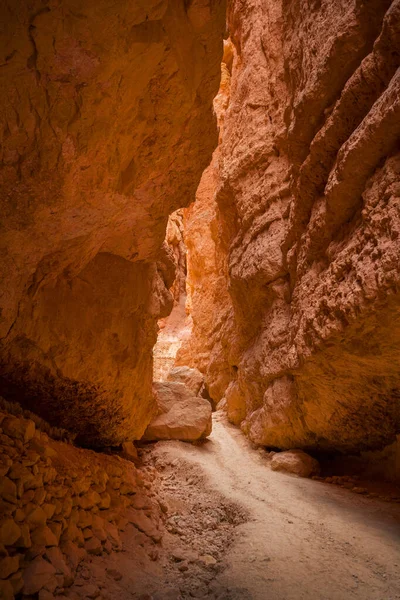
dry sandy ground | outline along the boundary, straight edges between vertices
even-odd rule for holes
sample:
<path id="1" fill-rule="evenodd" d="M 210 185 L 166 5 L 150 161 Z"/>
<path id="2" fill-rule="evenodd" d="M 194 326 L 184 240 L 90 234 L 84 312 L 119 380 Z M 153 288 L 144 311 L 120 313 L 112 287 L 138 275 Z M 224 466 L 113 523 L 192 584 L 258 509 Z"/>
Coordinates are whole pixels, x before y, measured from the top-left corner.
<path id="1" fill-rule="evenodd" d="M 138 549 L 130 531 L 125 534 L 125 551 L 120 554 L 94 559 L 91 568 L 105 600 L 124 600 L 131 598 L 166 600 L 196 597 L 223 600 L 400 600 L 400 505 L 359 496 L 347 490 L 315 481 L 272 472 L 261 452 L 252 449 L 239 430 L 227 424 L 218 412 L 214 417 L 214 429 L 209 441 L 197 446 L 176 442 L 161 442 L 143 450 L 143 459 L 146 465 L 156 465 L 160 474 L 158 495 L 166 513 L 166 533 L 154 561 L 149 561 L 148 556 L 152 552 L 144 546 Z M 106 574 L 105 568 L 116 568 L 122 576 L 118 582 Z"/>

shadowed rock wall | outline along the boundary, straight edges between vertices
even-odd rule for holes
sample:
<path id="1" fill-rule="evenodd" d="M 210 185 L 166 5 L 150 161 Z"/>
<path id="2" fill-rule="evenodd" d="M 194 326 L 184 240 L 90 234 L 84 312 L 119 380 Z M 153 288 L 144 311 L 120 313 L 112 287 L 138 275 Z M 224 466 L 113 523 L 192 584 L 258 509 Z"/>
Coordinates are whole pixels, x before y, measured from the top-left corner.
<path id="1" fill-rule="evenodd" d="M 76 430 L 87 443 L 109 444 L 140 437 L 151 417 L 153 402 L 151 394 L 151 351 L 156 339 L 156 321 L 172 309 L 170 265 L 165 251 L 160 252 L 169 213 L 191 199 L 218 139 L 211 105 L 219 82 L 225 10 L 224 2 L 150 0 L 108 2 L 104 0 L 87 2 L 35 0 L 31 2 L 3 2 L 0 11 L 1 152 L 0 295 L 0 392 L 8 398 L 20 401 L 56 424 Z"/>
<path id="2" fill-rule="evenodd" d="M 212 314 L 206 331 L 195 323 L 192 344 L 213 349 L 206 364 L 200 364 L 189 347 L 185 362 L 206 370 L 209 389 L 218 398 L 226 396 L 228 415 L 257 443 L 285 448 L 295 447 L 348 451 L 377 448 L 393 441 L 400 430 L 400 312 L 399 308 L 400 210 L 399 186 L 400 82 L 400 4 L 395 1 L 328 0 L 323 2 L 232 0 L 229 10 L 229 29 L 234 48 L 229 104 L 224 109 L 222 132 L 213 174 L 215 184 L 207 195 L 215 213 L 212 223 L 208 256 L 225 266 L 204 299 L 193 293 L 193 311 Z M 214 296 L 225 297 L 225 314 L 223 322 L 215 314 Z M 186 242 L 190 251 L 193 220 L 189 224 Z M 198 261 L 191 265 L 189 252 L 189 274 L 197 269 Z"/>

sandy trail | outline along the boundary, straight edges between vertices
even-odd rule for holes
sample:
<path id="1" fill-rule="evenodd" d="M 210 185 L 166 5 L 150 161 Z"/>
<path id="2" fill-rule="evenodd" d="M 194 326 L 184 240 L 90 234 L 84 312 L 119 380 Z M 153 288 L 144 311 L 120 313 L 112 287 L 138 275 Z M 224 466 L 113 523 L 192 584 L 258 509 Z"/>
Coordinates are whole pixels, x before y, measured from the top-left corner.
<path id="1" fill-rule="evenodd" d="M 270 471 L 265 452 L 254 450 L 239 430 L 227 423 L 222 413 L 214 413 L 213 434 L 201 446 L 174 441 L 145 445 L 141 450 L 142 468 L 153 475 L 153 498 L 163 511 L 162 542 L 157 545 L 132 525 L 127 526 L 123 536 L 123 552 L 91 557 L 89 563 L 82 563 L 78 578 L 67 594 L 69 600 L 82 600 L 88 597 L 100 600 L 188 600 L 195 597 L 216 600 L 400 600 L 400 505 L 360 496 L 340 487 Z M 88 596 L 82 593 L 88 583 L 97 591 Z"/>
<path id="2" fill-rule="evenodd" d="M 209 441 L 199 447 L 177 442 L 158 443 L 156 453 L 175 462 L 176 486 L 179 486 L 179 463 L 188 463 L 201 470 L 210 490 L 243 508 L 249 515 L 248 521 L 236 527 L 234 541 L 222 559 L 221 567 L 209 588 L 224 589 L 229 594 L 223 597 L 257 600 L 345 600 L 349 599 L 372 600 L 391 600 L 400 599 L 400 506 L 361 497 L 346 490 L 311 480 L 293 477 L 271 471 L 260 453 L 252 449 L 240 431 L 226 423 L 223 416 L 218 413 L 214 416 L 214 429 Z"/>

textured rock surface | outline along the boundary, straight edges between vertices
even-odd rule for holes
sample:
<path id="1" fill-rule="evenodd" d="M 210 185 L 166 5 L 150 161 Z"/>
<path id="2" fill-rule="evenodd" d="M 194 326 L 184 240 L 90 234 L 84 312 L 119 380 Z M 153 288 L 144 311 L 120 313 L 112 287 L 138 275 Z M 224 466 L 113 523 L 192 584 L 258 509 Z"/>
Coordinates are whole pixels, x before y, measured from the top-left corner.
<path id="1" fill-rule="evenodd" d="M 75 429 L 87 443 L 119 443 L 122 439 L 140 437 L 151 415 L 151 349 L 156 339 L 156 320 L 168 313 L 172 306 L 169 258 L 162 246 L 169 212 L 189 202 L 218 138 L 210 104 L 218 86 L 225 12 L 223 2 L 143 0 L 134 3 L 90 1 L 78 6 L 73 2 L 34 2 L 2 2 L 1 10 L 1 171 L 0 281 L 8 283 L 0 289 L 0 390 L 8 399 L 17 397 L 55 423 Z"/>
<path id="2" fill-rule="evenodd" d="M 201 233 L 196 205 L 188 219 L 189 276 L 194 272 L 192 302 L 194 332 L 181 363 L 193 365 L 205 372 L 211 393 L 218 399 L 225 395 L 229 415 L 256 443 L 284 448 L 312 448 L 347 451 L 378 448 L 393 441 L 400 428 L 399 388 L 400 326 L 399 296 L 400 222 L 400 156 L 397 151 L 400 130 L 399 3 L 391 0 L 318 2 L 234 0 L 230 5 L 228 18 L 233 50 L 231 85 L 224 104 L 219 146 L 209 171 L 213 180 L 205 194 L 207 170 L 198 191 L 199 202 L 211 207 L 208 238 L 202 261 L 220 275 L 209 279 L 198 270 L 201 260 L 190 252 Z M 206 349 L 199 360 L 191 349 Z M 216 296 L 225 298 L 222 314 Z M 195 315 L 209 314 L 201 324 Z M 196 293 L 208 285 L 206 294 Z"/>
<path id="3" fill-rule="evenodd" d="M 168 247 L 175 266 L 175 274 L 174 281 L 170 289 L 175 302 L 179 302 L 180 297 L 186 293 L 186 247 L 184 241 L 184 209 L 180 209 L 169 215 L 166 233 L 165 242 Z"/>
<path id="4" fill-rule="evenodd" d="M 154 382 L 153 387 L 156 400 L 158 413 L 148 426 L 143 437 L 144 440 L 158 440 L 175 439 L 185 441 L 194 441 L 205 438 L 212 432 L 212 414 L 210 402 L 202 398 L 194 396 L 193 392 L 182 383 L 170 382 Z"/>
<path id="5" fill-rule="evenodd" d="M 157 341 L 153 349 L 153 377 L 154 381 L 163 381 L 167 380 L 168 374 L 175 364 L 177 354 L 184 340 L 186 340 L 190 337 L 191 329 L 190 317 L 187 317 L 186 308 L 186 295 L 181 295 L 179 301 L 175 304 L 171 313 L 168 317 L 159 321 L 160 330 L 158 334 Z"/>
<path id="6" fill-rule="evenodd" d="M 315 475 L 319 475 L 320 469 L 318 461 L 306 453 L 300 450 L 290 450 L 274 454 L 270 463 L 271 470 L 285 472 L 297 475 L 301 477 L 309 477 Z"/>
<path id="7" fill-rule="evenodd" d="M 211 397 L 217 401 L 222 397 L 233 375 L 233 370 L 229 363 L 228 357 L 231 345 L 235 343 L 235 336 L 232 304 L 227 287 L 228 276 L 227 257 L 230 236 L 229 229 L 225 230 L 219 214 L 215 193 L 219 182 L 220 144 L 215 151 L 211 164 L 203 173 L 196 195 L 196 201 L 184 211 L 185 241 L 187 248 L 187 307 L 192 321 L 193 335 L 186 339 L 178 351 L 175 364 L 180 366 L 189 365 L 206 374 Z M 223 139 L 225 111 L 229 103 L 233 46 L 229 39 L 224 44 L 224 51 L 219 92 L 214 101 L 214 108 L 217 116 L 220 134 L 219 143 Z"/>
<path id="8" fill-rule="evenodd" d="M 180 367 L 174 367 L 168 374 L 167 380 L 172 382 L 183 383 L 186 387 L 190 389 L 194 396 L 198 395 L 204 383 L 204 375 L 197 369 L 182 366 Z"/>
<path id="9" fill-rule="evenodd" d="M 145 533 L 141 544 L 149 553 L 154 552 L 154 542 L 160 541 L 162 530 L 160 509 L 155 499 L 151 484 L 144 471 L 137 469 L 132 462 L 119 457 L 100 454 L 51 439 L 46 433 L 37 429 L 34 422 L 0 410 L 0 598 L 10 598 L 34 595 L 41 591 L 39 598 L 53 598 L 45 593 L 60 595 L 73 584 L 76 571 L 89 555 L 106 555 L 122 550 L 121 534 L 134 511 L 138 523 L 145 521 L 148 526 L 146 531 L 133 522 L 135 528 Z M 133 563 L 131 568 L 135 569 L 140 567 Z"/>
<path id="10" fill-rule="evenodd" d="M 163 381 L 167 378 L 167 374 L 174 365 L 177 352 L 181 345 L 183 338 L 188 336 L 190 332 L 186 327 L 186 247 L 184 241 L 184 225 L 183 208 L 176 211 L 169 216 L 166 235 L 163 247 L 169 259 L 167 266 L 169 276 L 163 279 L 168 282 L 170 292 L 174 300 L 174 306 L 172 312 L 166 317 L 158 321 L 159 331 L 156 344 L 153 349 L 153 380 L 158 381 Z M 164 261 L 163 266 L 168 261 Z"/>

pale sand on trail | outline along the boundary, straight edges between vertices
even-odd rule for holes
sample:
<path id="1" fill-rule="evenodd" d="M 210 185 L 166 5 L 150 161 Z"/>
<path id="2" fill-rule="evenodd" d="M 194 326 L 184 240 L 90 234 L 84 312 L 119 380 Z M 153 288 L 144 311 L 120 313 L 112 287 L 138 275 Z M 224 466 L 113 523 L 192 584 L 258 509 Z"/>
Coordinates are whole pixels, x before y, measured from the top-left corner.
<path id="1" fill-rule="evenodd" d="M 154 481 L 156 495 L 166 510 L 164 535 L 155 560 L 150 560 L 151 550 L 131 527 L 123 534 L 124 552 L 106 557 L 94 557 L 90 566 L 90 580 L 101 589 L 101 597 L 105 600 L 180 600 L 194 597 L 218 600 L 400 600 L 400 505 L 363 497 L 336 486 L 271 471 L 264 452 L 253 449 L 240 430 L 228 424 L 223 413 L 214 413 L 213 432 L 208 440 L 198 446 L 176 441 L 152 443 L 141 450 L 144 467 L 155 465 L 159 474 Z M 107 568 L 117 569 L 122 577 L 119 582 L 105 575 Z M 80 592 L 75 585 L 71 592 Z"/>
<path id="2" fill-rule="evenodd" d="M 348 491 L 312 480 L 299 478 L 271 471 L 259 453 L 253 449 L 238 429 L 226 423 L 221 414 L 215 413 L 213 432 L 208 442 L 201 446 L 192 446 L 177 442 L 162 443 L 162 451 L 172 458 L 181 458 L 200 467 L 205 472 L 207 485 L 224 497 L 244 508 L 249 513 L 249 520 L 237 527 L 234 542 L 223 559 L 224 567 L 215 580 L 223 587 L 245 590 L 253 600 L 345 600 L 349 599 L 372 600 L 392 600 L 400 598 L 400 509 L 398 505 L 361 497 Z"/>

